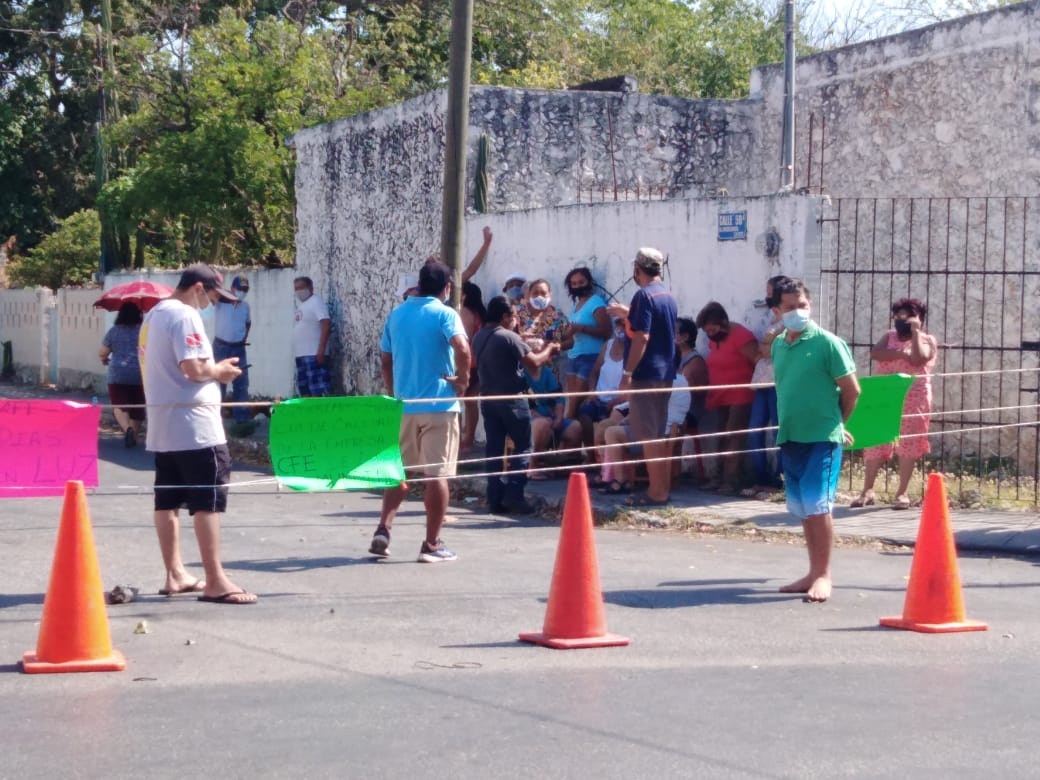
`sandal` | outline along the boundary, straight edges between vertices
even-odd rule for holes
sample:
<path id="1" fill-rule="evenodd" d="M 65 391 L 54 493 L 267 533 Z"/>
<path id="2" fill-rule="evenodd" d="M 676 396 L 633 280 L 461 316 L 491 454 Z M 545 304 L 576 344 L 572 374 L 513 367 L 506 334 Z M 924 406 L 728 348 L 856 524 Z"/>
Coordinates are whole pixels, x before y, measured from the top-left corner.
<path id="1" fill-rule="evenodd" d="M 646 492 L 641 492 L 630 497 L 625 503 L 626 506 L 643 508 L 656 507 L 662 507 L 670 505 L 670 499 L 660 500 L 653 499 Z"/>
<path id="2" fill-rule="evenodd" d="M 855 508 L 874 505 L 875 503 L 875 499 L 873 495 L 867 496 L 866 497 L 861 495 L 855 499 L 850 503 L 850 508 Z"/>
<path id="3" fill-rule="evenodd" d="M 600 492 L 606 495 L 621 495 L 631 493 L 631 485 L 613 479 L 606 487 L 601 487 Z"/>
<path id="4" fill-rule="evenodd" d="M 905 496 L 900 496 L 893 501 L 891 509 L 896 510 L 905 510 L 911 508 L 911 502 L 909 498 Z"/>
<path id="5" fill-rule="evenodd" d="M 594 474 L 587 477 L 587 484 L 590 489 L 601 489 L 611 485 L 610 481 L 604 480 L 600 474 Z"/>

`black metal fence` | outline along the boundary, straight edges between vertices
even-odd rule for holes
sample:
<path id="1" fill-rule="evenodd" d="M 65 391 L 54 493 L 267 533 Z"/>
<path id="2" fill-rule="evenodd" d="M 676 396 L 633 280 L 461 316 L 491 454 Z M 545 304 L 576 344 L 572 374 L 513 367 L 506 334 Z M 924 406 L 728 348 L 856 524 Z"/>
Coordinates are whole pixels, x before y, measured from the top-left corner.
<path id="1" fill-rule="evenodd" d="M 817 312 L 824 324 L 849 341 L 862 375 L 870 374 L 869 349 L 890 326 L 890 305 L 901 296 L 925 299 L 929 308 L 925 329 L 939 340 L 940 350 L 935 369 L 931 448 L 927 466 L 955 475 L 961 496 L 977 491 L 988 499 L 1040 503 L 1038 489 L 1040 442 L 1037 431 L 1040 354 L 1040 197 L 980 197 L 976 198 L 854 198 L 833 200 L 824 219 L 820 291 L 815 295 Z"/>

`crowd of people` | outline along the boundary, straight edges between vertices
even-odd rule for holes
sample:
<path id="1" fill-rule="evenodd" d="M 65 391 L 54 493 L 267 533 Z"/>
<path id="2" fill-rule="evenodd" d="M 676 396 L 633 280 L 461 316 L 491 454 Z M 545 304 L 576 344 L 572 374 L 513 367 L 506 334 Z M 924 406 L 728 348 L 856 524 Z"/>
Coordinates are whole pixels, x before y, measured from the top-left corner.
<path id="1" fill-rule="evenodd" d="M 495 296 L 485 303 L 481 290 L 466 277 L 461 317 L 450 308 L 451 272 L 437 257 L 428 258 L 413 288 L 389 318 L 383 335 L 384 380 L 399 398 L 445 398 L 438 408 L 436 451 L 421 451 L 431 438 L 422 425 L 403 425 L 400 446 L 406 470 L 419 468 L 435 498 L 427 501 L 427 532 L 419 558 L 429 562 L 455 558 L 439 539 L 445 504 L 439 497 L 456 471 L 458 449 L 442 443 L 460 439 L 465 460 L 486 472 L 488 509 L 495 514 L 526 514 L 534 509 L 524 492 L 529 479 L 544 479 L 554 464 L 579 462 L 590 469 L 589 483 L 635 507 L 667 506 L 684 444 L 695 441 L 692 476 L 702 489 L 757 496 L 784 490 L 789 510 L 803 522 L 809 555 L 809 573 L 781 589 L 818 602 L 829 598 L 833 508 L 844 447 L 853 443 L 845 425 L 860 394 L 854 361 L 845 342 L 813 322 L 809 290 L 801 281 L 780 275 L 765 280 L 765 307 L 760 321 L 746 326 L 733 321 L 723 305 L 711 300 L 693 317 L 679 316 L 677 302 L 663 281 L 664 255 L 654 248 L 642 248 L 633 259 L 632 277 L 638 288 L 627 306 L 599 293 L 590 269 L 574 267 L 561 278 L 570 306 L 554 299 L 553 280 L 512 273 Z M 907 399 L 902 435 L 927 433 L 931 398 L 929 375 L 936 356 L 936 341 L 924 331 L 925 303 L 908 297 L 892 304 L 893 326 L 870 351 L 879 373 L 904 372 L 918 376 Z M 895 455 L 900 460 L 900 483 L 893 508 L 910 506 L 906 491 L 916 460 L 928 451 L 927 437 L 918 435 L 865 451 L 866 483 L 854 506 L 874 503 L 873 484 L 881 464 Z M 373 555 L 388 556 L 391 524 L 401 497 L 390 491 L 371 548 Z M 485 447 L 481 460 L 474 449 L 477 407 L 484 424 Z M 425 378 L 421 386 L 404 377 L 418 368 Z M 420 413 L 406 402 L 405 417 Z M 486 231 L 481 263 L 492 236 Z M 639 471 L 647 487 L 635 490 Z M 703 458 L 701 450 L 714 449 L 714 458 Z M 401 392 L 402 381 L 412 382 L 409 392 Z M 422 360 L 412 351 L 422 341 Z"/>
<path id="2" fill-rule="evenodd" d="M 588 467 L 590 484 L 636 508 L 668 505 L 684 443 L 706 448 L 705 431 L 715 435 L 715 469 L 695 451 L 693 477 L 701 488 L 727 494 L 784 490 L 789 510 L 803 521 L 809 555 L 809 573 L 781 589 L 818 601 L 829 598 L 833 506 L 844 447 L 852 442 L 844 426 L 860 394 L 854 363 L 847 344 L 812 321 L 810 292 L 801 281 L 783 276 L 768 278 L 762 321 L 749 327 L 734 322 L 721 304 L 711 300 L 693 317 L 679 316 L 677 301 L 663 281 L 664 255 L 653 247 L 638 250 L 631 267 L 637 289 L 627 306 L 599 293 L 590 269 L 574 267 L 561 279 L 570 303 L 567 312 L 554 301 L 552 280 L 512 275 L 488 302 L 470 279 L 485 259 L 493 236 L 486 228 L 482 247 L 464 273 L 461 314 L 450 306 L 453 272 L 435 256 L 428 259 L 385 323 L 380 345 L 382 375 L 388 393 L 405 401 L 399 443 L 408 478 L 423 477 L 427 527 L 417 560 L 431 564 L 456 558 L 440 538 L 449 496 L 448 480 L 456 474 L 460 452 L 487 471 L 487 508 L 495 514 L 529 514 L 535 509 L 524 493 L 529 479 L 544 479 L 560 455 Z M 247 396 L 245 352 L 250 326 L 247 279 L 237 276 L 228 291 L 215 270 L 199 264 L 186 270 L 172 296 L 158 302 L 145 317 L 134 303 L 124 304 L 100 351 L 126 446 L 135 446 L 149 398 L 146 447 L 156 455 L 155 524 L 167 573 L 163 593 L 196 593 L 202 600 L 228 604 L 254 604 L 256 596 L 235 586 L 220 567 L 219 516 L 226 507 L 230 461 L 219 410 L 229 383 L 236 401 Z M 875 503 L 874 484 L 882 462 L 899 457 L 899 484 L 893 508 L 909 507 L 907 491 L 916 461 L 928 451 L 929 375 L 937 356 L 937 341 L 923 330 L 928 307 L 920 300 L 905 297 L 892 304 L 893 325 L 870 351 L 879 373 L 905 372 L 916 376 L 906 402 L 900 442 L 870 449 L 865 452 L 866 481 L 854 507 Z M 328 395 L 329 314 L 309 278 L 299 277 L 294 284 L 297 301 L 294 342 L 299 394 Z M 193 514 L 206 579 L 191 578 L 179 556 L 178 509 Z M 377 557 L 389 556 L 392 524 L 409 486 L 384 491 L 381 515 L 368 552 Z M 210 344 L 199 313 L 213 305 L 217 311 L 217 337 Z M 485 439 L 483 458 L 475 458 L 478 408 Z M 635 490 L 638 475 L 646 489 Z"/>

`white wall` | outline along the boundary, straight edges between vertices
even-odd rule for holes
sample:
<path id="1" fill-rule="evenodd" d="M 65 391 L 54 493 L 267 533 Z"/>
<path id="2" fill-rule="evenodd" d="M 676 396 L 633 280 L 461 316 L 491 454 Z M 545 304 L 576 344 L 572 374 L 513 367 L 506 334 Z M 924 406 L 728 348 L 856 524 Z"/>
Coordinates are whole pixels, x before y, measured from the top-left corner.
<path id="1" fill-rule="evenodd" d="M 802 195 L 768 197 L 584 204 L 468 217 L 465 256 L 471 258 L 481 244 L 483 226 L 491 227 L 494 237 L 486 262 L 473 280 L 483 289 L 485 301 L 499 293 L 508 274 L 522 273 L 529 279 L 544 277 L 551 281 L 557 304 L 568 314 L 571 308 L 562 285 L 566 272 L 579 264 L 590 267 L 597 282 L 627 305 L 636 289 L 631 279 L 632 261 L 640 246 L 656 246 L 670 258 L 663 278 L 677 296 L 681 315 L 694 316 L 708 300 L 720 300 L 734 321 L 749 322 L 754 315 L 753 301 L 763 298 L 766 279 L 781 272 L 804 277 L 813 290 L 818 286 L 820 263 L 820 198 Z M 361 267 L 341 260 L 331 267 L 329 286 L 335 310 L 349 313 L 349 318 L 333 318 L 341 333 L 340 376 L 347 393 L 368 394 L 382 392 L 378 353 L 379 337 L 388 312 L 401 301 L 396 289 L 401 274 L 417 274 L 422 258 L 400 261 L 387 254 L 376 265 Z M 718 242 L 718 214 L 722 211 L 747 211 L 748 235 L 747 241 Z M 762 250 L 762 235 L 774 227 L 782 238 L 779 257 L 770 260 Z M 304 270 L 310 266 L 310 254 L 301 254 L 297 259 Z M 318 266 L 327 260 L 325 251 L 313 259 Z M 300 213 L 301 224 L 314 216 Z"/>
<path id="2" fill-rule="evenodd" d="M 48 288 L 0 290 L 0 341 L 11 341 L 15 367 L 20 380 L 28 382 L 46 382 L 48 360 L 47 353 L 46 326 L 47 310 L 53 301 L 53 295 Z"/>
<path id="3" fill-rule="evenodd" d="M 804 278 L 812 289 L 818 288 L 820 262 L 819 197 L 789 195 L 749 198 L 679 200 L 581 205 L 470 217 L 467 226 L 467 257 L 480 246 L 482 226 L 489 225 L 495 235 L 488 258 L 474 280 L 483 289 L 485 300 L 500 292 L 506 277 L 521 272 L 530 280 L 542 276 L 551 282 L 555 303 L 569 313 L 571 307 L 563 286 L 564 275 L 576 265 L 588 265 L 598 283 L 627 305 L 637 287 L 631 279 L 633 257 L 641 246 L 655 246 L 669 258 L 663 279 L 678 299 L 680 315 L 693 316 L 711 299 L 722 303 L 733 321 L 749 322 L 754 312 L 753 302 L 763 297 L 766 278 L 781 273 Z M 718 213 L 747 210 L 748 240 L 718 241 Z M 779 257 L 771 260 L 764 255 L 762 235 L 774 227 L 782 238 Z"/>
<path id="4" fill-rule="evenodd" d="M 105 372 L 98 355 L 102 340 L 107 329 L 105 312 L 94 308 L 93 304 L 102 294 L 100 290 L 67 288 L 58 290 L 56 296 L 56 307 L 52 313 L 58 318 L 58 338 L 55 345 L 54 354 L 50 356 L 51 364 L 56 363 L 58 368 L 58 383 L 63 386 L 91 387 L 100 385 L 96 382 L 97 375 Z"/>

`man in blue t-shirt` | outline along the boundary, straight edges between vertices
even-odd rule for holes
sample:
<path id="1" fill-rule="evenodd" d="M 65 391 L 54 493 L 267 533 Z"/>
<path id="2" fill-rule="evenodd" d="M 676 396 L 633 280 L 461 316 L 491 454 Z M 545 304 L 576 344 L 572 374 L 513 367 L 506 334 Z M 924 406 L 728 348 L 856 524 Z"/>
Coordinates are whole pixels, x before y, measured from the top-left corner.
<path id="1" fill-rule="evenodd" d="M 627 503 L 639 507 L 667 505 L 669 499 L 671 464 L 667 459 L 670 455 L 672 442 L 661 441 L 666 435 L 668 402 L 675 374 L 675 328 L 677 317 L 677 302 L 661 279 L 664 262 L 662 253 L 652 248 L 641 248 L 637 253 L 633 267 L 633 278 L 640 287 L 627 308 L 618 304 L 607 308 L 613 317 L 627 317 L 630 336 L 625 348 L 624 367 L 619 390 L 623 393 L 631 390 L 659 392 L 639 392 L 631 395 L 629 417 L 633 442 L 647 442 L 644 446 L 649 483 L 647 491 L 633 496 Z"/>
<path id="2" fill-rule="evenodd" d="M 404 404 L 399 442 L 403 464 L 409 470 L 422 472 L 428 479 L 425 484 L 426 536 L 419 554 L 418 562 L 433 563 L 454 560 L 457 556 L 444 545 L 439 536 L 449 498 L 448 477 L 454 476 L 460 436 L 459 422 L 460 398 L 468 386 L 471 361 L 469 344 L 459 314 L 445 304 L 451 293 L 451 270 L 441 262 L 427 262 L 419 272 L 418 295 L 408 298 L 391 312 L 381 337 L 381 371 L 388 394 L 400 399 L 441 399 Z M 384 491 L 380 521 L 368 552 L 380 558 L 389 556 L 390 528 L 407 491 L 406 483 Z"/>

